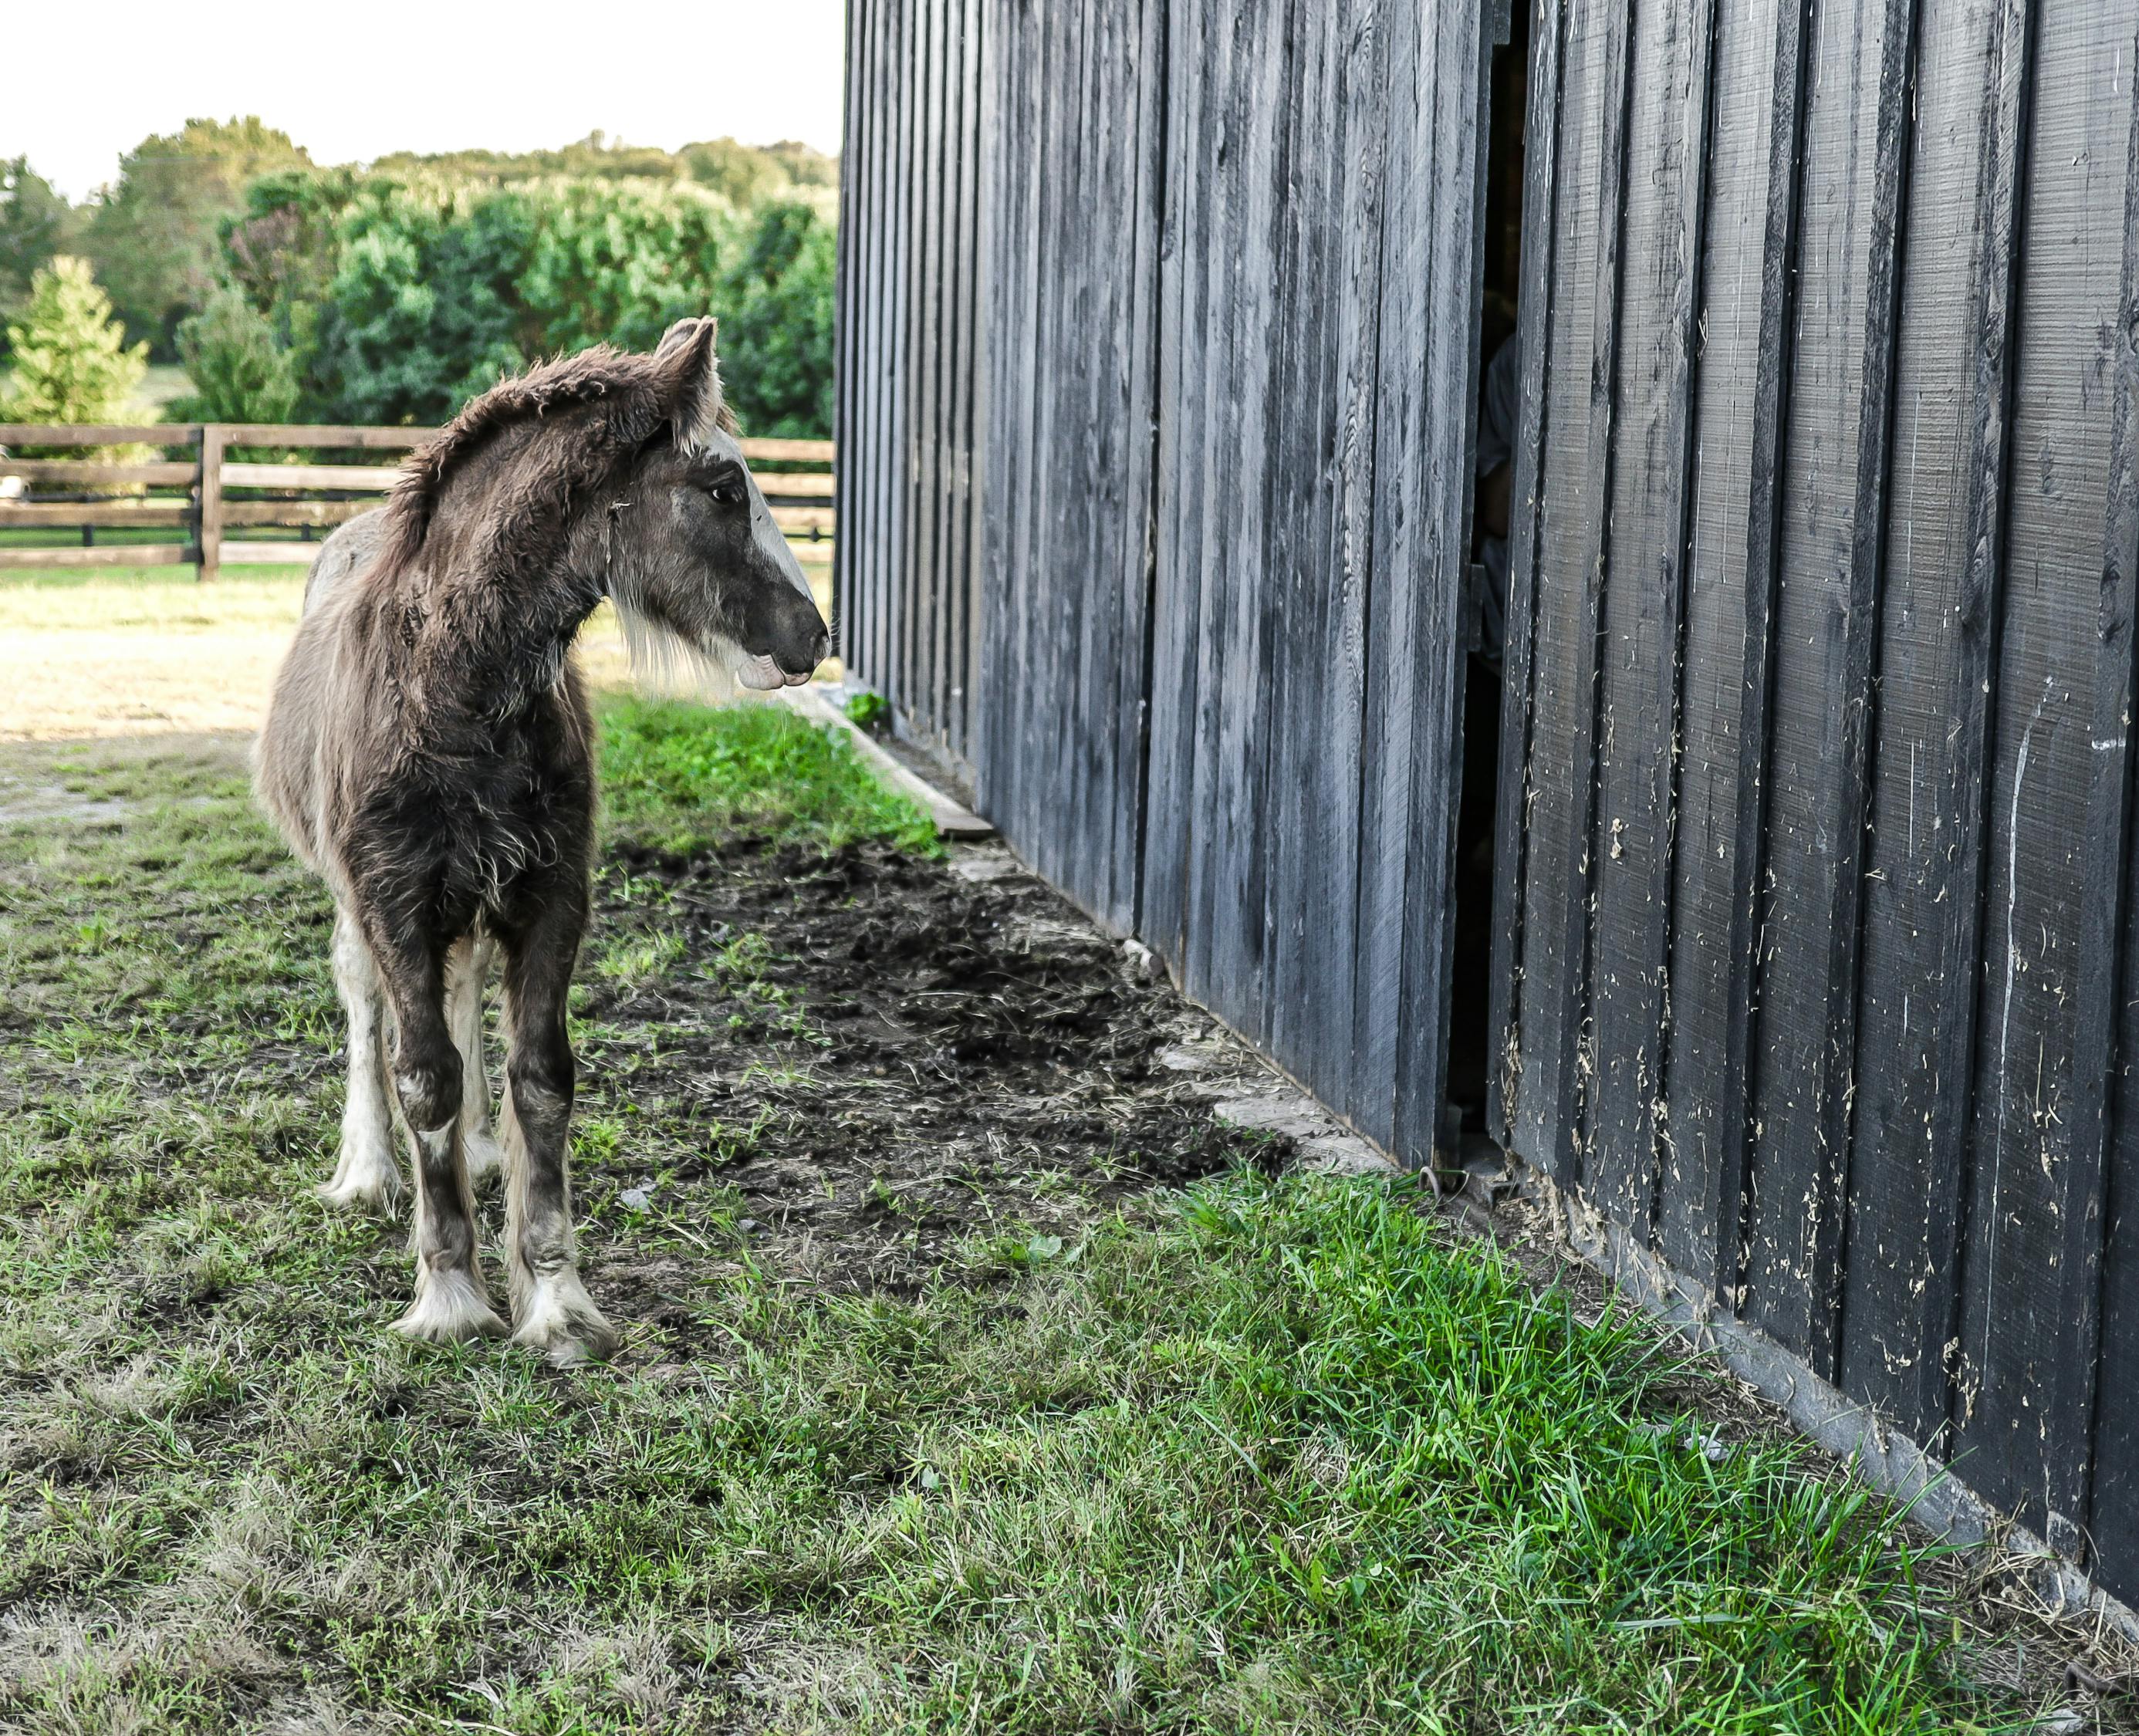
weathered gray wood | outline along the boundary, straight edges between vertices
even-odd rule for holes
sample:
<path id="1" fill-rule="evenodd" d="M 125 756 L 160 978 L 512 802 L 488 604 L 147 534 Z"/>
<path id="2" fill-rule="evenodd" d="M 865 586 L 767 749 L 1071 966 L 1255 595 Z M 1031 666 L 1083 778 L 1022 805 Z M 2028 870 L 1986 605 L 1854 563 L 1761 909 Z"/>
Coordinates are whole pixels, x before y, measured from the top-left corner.
<path id="1" fill-rule="evenodd" d="M 1725 1213 L 1721 1210 L 1725 1031 L 1738 990 L 1730 947 L 1735 885 L 1745 599 L 1746 521 L 1751 495 L 1752 441 L 1770 165 L 1777 0 L 1717 0 L 1701 290 L 1696 315 L 1701 341 L 1692 407 L 1693 461 L 1680 677 L 1678 790 L 1674 825 L 1664 1124 L 1659 1171 L 1657 1229 L 1659 1248 L 1680 1271 L 1712 1274 L 1716 1269 Z"/>
<path id="2" fill-rule="evenodd" d="M 1637 15 L 1632 36 L 1622 289 L 1617 316 L 1618 381 L 1610 503 L 1613 582 L 1605 593 L 1603 628 L 1611 652 L 1600 663 L 1597 823 L 1594 834 L 1592 1024 L 1596 1052 L 1584 1172 L 1587 1195 L 1613 1219 L 1646 1238 L 1655 1215 L 1667 1022 L 1666 971 L 1672 898 L 1684 560 L 1691 465 L 1694 361 L 1708 115 L 1709 42 L 1713 0 L 1675 0 Z"/>
<path id="3" fill-rule="evenodd" d="M 1848 1105 L 1853 1076 L 1862 837 L 1877 626 L 1900 202 L 1914 27 L 1909 0 L 1851 0 L 1817 12 L 1803 144 L 1806 162 L 1826 166 L 1804 177 L 1786 435 L 1778 452 L 1779 515 L 1760 912 L 1760 1021 L 1749 1091 L 1751 1120 L 1745 1314 L 1827 1378 L 1835 1371 Z"/>
<path id="4" fill-rule="evenodd" d="M 1497 803 L 1490 1025 L 1496 1049 L 1497 1088 L 1488 1092 L 1491 1133 L 1505 1146 L 1517 1149 L 1526 1003 L 1523 980 L 1529 848 L 1538 552 L 1547 419 L 1546 363 L 1552 335 L 1550 313 L 1559 229 L 1557 154 L 1565 9 L 1563 0 L 1534 0 L 1528 99 L 1522 259 L 1524 276 L 1518 323 L 1521 380 L 1512 473 L 1510 536 L 1510 586 L 1504 648 L 1502 746 Z"/>

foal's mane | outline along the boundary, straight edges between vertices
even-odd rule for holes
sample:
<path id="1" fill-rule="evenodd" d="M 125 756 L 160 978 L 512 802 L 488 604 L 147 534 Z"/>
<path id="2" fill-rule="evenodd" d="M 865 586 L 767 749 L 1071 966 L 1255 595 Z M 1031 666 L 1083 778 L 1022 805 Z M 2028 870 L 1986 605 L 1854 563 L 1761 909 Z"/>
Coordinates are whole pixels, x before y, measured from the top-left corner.
<path id="1" fill-rule="evenodd" d="M 702 440 L 714 427 L 733 434 L 737 428 L 711 364 L 712 321 L 702 321 L 702 345 L 697 331 L 650 355 L 621 351 L 606 345 L 541 362 L 482 393 L 404 462 L 386 504 L 384 535 L 372 571 L 389 579 L 406 572 L 421 550 L 448 484 L 457 472 L 511 428 L 594 406 L 596 413 L 580 420 L 574 439 L 530 445 L 516 461 L 532 472 L 509 520 L 484 526 L 489 554 L 512 563 L 552 555 L 568 531 L 575 507 L 665 427 L 675 427 L 688 440 Z"/>

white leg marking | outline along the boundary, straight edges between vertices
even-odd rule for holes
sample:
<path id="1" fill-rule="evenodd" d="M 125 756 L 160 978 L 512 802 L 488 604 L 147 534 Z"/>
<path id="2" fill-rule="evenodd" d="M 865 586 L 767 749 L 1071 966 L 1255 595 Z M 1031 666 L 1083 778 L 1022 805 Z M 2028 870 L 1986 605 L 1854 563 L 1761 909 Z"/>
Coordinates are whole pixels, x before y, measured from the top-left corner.
<path id="1" fill-rule="evenodd" d="M 332 962 L 336 982 L 349 1020 L 349 1078 L 337 1166 L 332 1177 L 317 1191 L 327 1202 L 345 1208 L 382 1212 L 389 1211 L 403 1185 L 394 1148 L 394 1120 L 386 1075 L 384 1002 L 373 961 L 353 919 L 338 910 L 332 945 Z"/>
<path id="2" fill-rule="evenodd" d="M 446 965 L 447 1014 L 449 1030 L 463 1059 L 463 1101 L 461 1116 L 463 1158 L 470 1180 L 481 1181 L 498 1171 L 502 1160 L 501 1147 L 492 1130 L 491 1097 L 483 1050 L 483 996 L 495 944 L 486 936 L 465 937 L 451 950 Z"/>
<path id="3" fill-rule="evenodd" d="M 621 1343 L 620 1333 L 604 1317 L 585 1289 L 575 1269 L 569 1266 L 547 1274 L 528 1277 L 516 1286 L 518 1324 L 512 1342 L 541 1352 L 555 1366 L 566 1367 L 590 1360 L 606 1360 Z"/>
<path id="4" fill-rule="evenodd" d="M 417 1269 L 416 1298 L 408 1312 L 393 1325 L 394 1330 L 414 1340 L 443 1342 L 503 1336 L 507 1328 L 491 1307 L 486 1286 L 474 1264 L 472 1247 L 453 1249 L 442 1247 L 420 1184 L 414 1237 Z M 420 1162 L 433 1172 L 441 1163 L 452 1161 L 456 1127 L 451 1126 L 414 1134 Z M 472 1216 L 466 1227 L 472 1235 L 474 1228 Z M 459 1182 L 465 1202 L 466 1182 Z"/>

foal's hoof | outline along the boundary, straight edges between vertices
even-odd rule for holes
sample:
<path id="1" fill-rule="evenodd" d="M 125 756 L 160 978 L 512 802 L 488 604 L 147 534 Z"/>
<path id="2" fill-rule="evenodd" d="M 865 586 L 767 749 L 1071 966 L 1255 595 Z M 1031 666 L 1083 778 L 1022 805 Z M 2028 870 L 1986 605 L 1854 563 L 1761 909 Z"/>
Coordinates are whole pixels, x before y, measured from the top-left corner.
<path id="1" fill-rule="evenodd" d="M 609 1359 L 621 1344 L 621 1335 L 603 1316 L 577 1280 L 552 1280 L 537 1284 L 528 1297 L 518 1328 L 512 1336 L 515 1343 L 538 1352 L 554 1366 L 563 1367 Z"/>
<path id="2" fill-rule="evenodd" d="M 345 1177 L 341 1176 L 318 1186 L 315 1193 L 326 1203 L 339 1210 L 384 1217 L 394 1216 L 400 1191 L 399 1174 L 359 1174 Z"/>
<path id="3" fill-rule="evenodd" d="M 504 1337 L 507 1328 L 491 1308 L 479 1284 L 467 1274 L 433 1274 L 420 1287 L 416 1299 L 408 1312 L 393 1324 L 393 1330 L 414 1341 L 439 1344 Z"/>

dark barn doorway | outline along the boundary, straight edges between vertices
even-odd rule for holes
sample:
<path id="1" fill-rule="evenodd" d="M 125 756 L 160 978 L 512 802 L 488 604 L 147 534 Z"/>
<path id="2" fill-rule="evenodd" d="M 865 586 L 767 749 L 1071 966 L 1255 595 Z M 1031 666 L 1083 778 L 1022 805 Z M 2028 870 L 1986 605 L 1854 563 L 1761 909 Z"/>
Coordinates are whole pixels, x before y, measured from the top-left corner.
<path id="1" fill-rule="evenodd" d="M 1514 4 L 1493 51 L 1490 79 L 1490 134 L 1485 169 L 1477 385 L 1474 416 L 1478 445 L 1472 516 L 1471 605 L 1467 609 L 1460 799 L 1456 835 L 1447 1101 L 1442 1143 L 1443 1160 L 1492 1156 L 1486 1104 L 1492 1078 L 1490 985 L 1496 816 L 1501 768 L 1502 644 L 1507 592 L 1507 554 L 1516 418 L 1515 341 L 1521 256 L 1530 8 Z"/>

